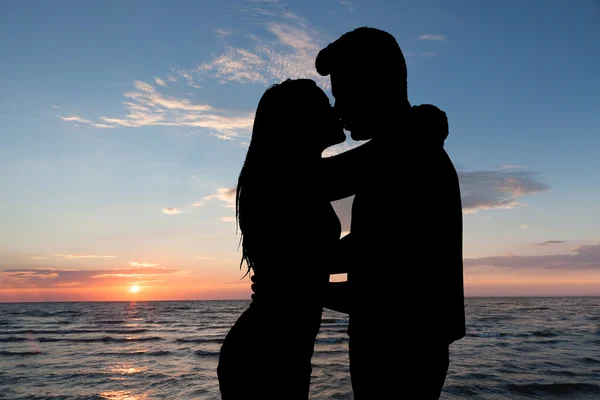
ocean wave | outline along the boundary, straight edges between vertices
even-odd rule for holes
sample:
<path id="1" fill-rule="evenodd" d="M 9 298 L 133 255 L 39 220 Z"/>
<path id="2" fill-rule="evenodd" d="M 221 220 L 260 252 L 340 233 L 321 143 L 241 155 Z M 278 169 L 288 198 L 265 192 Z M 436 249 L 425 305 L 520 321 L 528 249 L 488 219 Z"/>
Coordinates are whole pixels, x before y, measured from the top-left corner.
<path id="1" fill-rule="evenodd" d="M 484 332 L 468 333 L 467 336 L 470 337 L 476 337 L 480 338 L 487 337 L 497 338 L 520 337 L 556 337 L 564 333 L 560 332 L 555 332 L 552 328 L 548 328 L 548 329 L 514 333 L 488 331 Z"/>
<path id="2" fill-rule="evenodd" d="M 22 329 L 20 330 L 10 330 L 0 331 L 0 335 L 15 334 L 76 334 L 99 333 L 124 334 L 131 334 L 142 333 L 148 331 L 147 329 L 54 329 Z"/>
<path id="3" fill-rule="evenodd" d="M 329 344 L 340 343 L 348 341 L 346 338 L 340 337 L 320 337 L 322 338 L 317 337 L 315 341 L 315 343 L 320 344 Z"/>
<path id="4" fill-rule="evenodd" d="M 348 320 L 340 319 L 325 318 L 321 319 L 321 324 L 348 324 Z"/>
<path id="5" fill-rule="evenodd" d="M 0 340 L 1 343 L 19 342 L 23 342 L 29 340 L 31 340 L 30 339 L 23 337 L 1 337 Z"/>
<path id="6" fill-rule="evenodd" d="M 586 364 L 599 365 L 600 365 L 600 360 L 595 358 L 589 357 L 584 357 L 580 359 L 580 361 Z"/>
<path id="7" fill-rule="evenodd" d="M 126 338 L 121 337 L 103 336 L 105 337 L 87 338 L 60 338 L 46 337 L 34 338 L 30 340 L 41 342 L 78 342 L 82 343 L 105 342 L 135 342 L 156 341 L 163 340 L 163 338 L 155 336 L 150 337 L 146 337 Z"/>
<path id="8" fill-rule="evenodd" d="M 525 384 L 507 384 L 506 387 L 510 392 L 518 394 L 538 396 L 557 395 L 568 396 L 579 395 L 596 394 L 600 395 L 600 386 L 594 384 L 582 383 L 529 383 Z"/>
<path id="9" fill-rule="evenodd" d="M 141 350 L 143 351 L 119 351 L 99 352 L 92 355 L 99 356 L 119 357 L 142 356 L 166 356 L 172 354 L 173 352 L 168 350 L 152 351 L 147 351 Z"/>
<path id="10" fill-rule="evenodd" d="M 32 356 L 41 354 L 45 354 L 43 352 L 37 351 L 0 351 L 0 356 Z"/>
<path id="11" fill-rule="evenodd" d="M 219 352 L 210 351 L 202 350 L 198 350 L 194 351 L 194 353 L 196 356 L 203 357 L 217 357 L 219 356 Z"/>
<path id="12" fill-rule="evenodd" d="M 179 338 L 175 339 L 176 342 L 181 343 L 223 343 L 224 339 L 225 338 L 214 337 L 216 338 Z"/>

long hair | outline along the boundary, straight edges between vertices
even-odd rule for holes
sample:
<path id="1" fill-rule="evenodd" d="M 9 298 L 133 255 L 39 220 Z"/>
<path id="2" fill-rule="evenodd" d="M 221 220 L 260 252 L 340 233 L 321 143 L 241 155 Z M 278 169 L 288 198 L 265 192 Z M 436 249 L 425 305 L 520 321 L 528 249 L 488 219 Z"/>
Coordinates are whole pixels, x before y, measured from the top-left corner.
<path id="1" fill-rule="evenodd" d="M 277 177 L 285 176 L 292 164 L 297 147 L 289 145 L 296 139 L 293 134 L 305 121 L 305 111 L 314 104 L 314 99 L 321 90 L 312 79 L 288 79 L 280 83 L 271 85 L 262 96 L 258 104 L 254 120 L 251 139 L 243 165 L 239 174 L 236 191 L 236 220 L 240 233 L 240 244 L 242 248 L 242 256 L 240 262 L 240 270 L 246 262 L 247 270 L 243 277 L 254 271 L 260 256 L 257 247 L 259 236 L 266 233 L 261 226 L 257 209 L 264 205 L 269 195 L 269 191 L 276 183 Z"/>

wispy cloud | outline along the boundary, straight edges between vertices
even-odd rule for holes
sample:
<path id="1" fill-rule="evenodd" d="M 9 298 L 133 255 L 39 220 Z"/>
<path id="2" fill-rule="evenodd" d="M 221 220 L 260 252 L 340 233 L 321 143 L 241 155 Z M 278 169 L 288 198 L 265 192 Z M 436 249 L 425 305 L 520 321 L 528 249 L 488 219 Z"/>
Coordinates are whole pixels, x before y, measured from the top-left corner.
<path id="1" fill-rule="evenodd" d="M 208 195 L 203 198 L 203 201 L 209 201 L 215 199 L 219 200 L 225 203 L 225 207 L 231 208 L 235 208 L 235 203 L 236 187 L 231 188 L 218 188 L 214 194 Z"/>
<path id="2" fill-rule="evenodd" d="M 217 36 L 218 35 L 224 37 L 228 37 L 232 35 L 234 33 L 230 30 L 224 29 L 219 28 L 221 29 L 216 29 Z"/>
<path id="3" fill-rule="evenodd" d="M 168 86 L 164 80 L 158 77 L 154 77 L 154 81 L 157 82 L 155 83 L 161 86 L 166 87 Z"/>
<path id="4" fill-rule="evenodd" d="M 502 169 L 521 169 L 525 168 L 524 166 L 520 165 L 506 164 L 504 164 L 499 167 Z"/>
<path id="5" fill-rule="evenodd" d="M 99 259 L 106 258 L 114 258 L 117 256 L 111 255 L 106 255 L 86 254 L 54 254 L 55 258 L 56 257 L 67 259 L 92 259 L 101 258 Z"/>
<path id="6" fill-rule="evenodd" d="M 97 123 L 78 117 L 59 117 L 66 121 L 82 122 L 97 127 L 111 128 L 116 126 L 125 127 L 164 126 L 183 126 L 201 128 L 216 132 L 220 138 L 229 138 L 249 133 L 253 123 L 254 112 L 234 113 L 216 109 L 207 103 L 195 103 L 188 99 L 166 95 L 148 83 L 141 81 L 135 81 L 133 91 L 125 92 L 123 96 L 127 99 L 123 104 L 128 113 L 124 116 L 118 117 L 101 116 L 102 123 Z"/>
<path id="7" fill-rule="evenodd" d="M 86 124 L 94 127 L 101 128 L 115 128 L 113 127 L 115 126 L 102 123 L 95 123 L 89 120 L 81 118 L 77 116 L 68 116 L 70 117 L 57 116 L 61 119 L 68 122 L 76 122 Z"/>
<path id="8" fill-rule="evenodd" d="M 438 34 L 434 34 L 428 33 L 430 34 L 423 34 L 418 37 L 420 41 L 421 40 L 425 40 L 438 41 L 444 40 L 446 39 L 444 35 Z"/>
<path id="9" fill-rule="evenodd" d="M 529 228 L 527 224 L 523 224 L 525 225 L 521 225 L 520 228 L 523 229 L 528 229 Z"/>
<path id="10" fill-rule="evenodd" d="M 268 85 L 289 78 L 311 78 L 323 87 L 329 87 L 329 79 L 321 76 L 315 71 L 314 60 L 319 50 L 327 44 L 323 40 L 322 35 L 302 22 L 295 21 L 290 23 L 271 22 L 264 25 L 271 38 L 263 39 L 253 35 L 254 45 L 251 49 L 228 46 L 223 53 L 212 60 L 186 72 L 216 79 L 221 83 L 235 82 Z"/>
<path id="11" fill-rule="evenodd" d="M 131 261 L 133 262 L 129 262 L 129 266 L 134 267 L 156 267 L 160 265 L 161 264 L 149 263 L 141 262 Z"/>
<path id="12" fill-rule="evenodd" d="M 228 217 L 221 217 L 220 219 L 221 221 L 230 223 L 231 222 L 235 222 L 236 220 L 236 218 L 231 216 L 226 216 Z"/>
<path id="13" fill-rule="evenodd" d="M 341 5 L 343 6 L 351 12 L 355 12 L 355 10 L 352 5 L 351 1 L 347 0 L 340 0 Z"/>
<path id="14" fill-rule="evenodd" d="M 535 172 L 524 170 L 484 170 L 480 171 L 458 171 L 463 203 L 463 209 L 465 213 L 474 213 L 481 210 L 498 209 L 514 209 L 527 206 L 520 202 L 519 199 L 525 196 L 537 194 L 548 190 L 549 186 L 538 178 Z"/>
<path id="15" fill-rule="evenodd" d="M 600 270 L 600 245 L 590 245 L 586 246 L 578 246 L 571 249 L 572 254 L 545 255 L 539 256 L 521 256 L 515 255 L 465 259 L 464 262 L 465 267 L 489 266 L 490 267 L 506 269 L 553 269 L 576 270 Z"/>
<path id="16" fill-rule="evenodd" d="M 519 201 L 522 196 L 537 194 L 548 189 L 548 186 L 537 178 L 536 174 L 530 171 L 505 171 L 486 170 L 482 171 L 459 171 L 463 209 L 463 213 L 475 213 L 482 210 L 501 209 L 515 209 L 527 206 Z M 343 230 L 349 230 L 351 222 L 351 212 L 354 195 L 332 203 L 334 209 L 340 220 Z M 349 145 L 342 145 L 339 149 L 331 150 L 333 156 L 338 150 L 343 151 L 355 146 Z"/>
<path id="17" fill-rule="evenodd" d="M 148 267 L 142 268 L 107 269 L 91 270 L 81 270 L 46 268 L 24 269 L 9 269 L 2 271 L 2 285 L 8 287 L 64 287 L 97 285 L 99 280 L 103 280 L 103 284 L 121 284 L 125 283 L 130 284 L 132 280 L 150 276 L 171 275 L 179 271 L 175 269 Z"/>
<path id="18" fill-rule="evenodd" d="M 561 240 L 551 240 L 543 242 L 535 243 L 534 246 L 545 246 L 561 244 L 566 243 L 565 241 Z"/>
<path id="19" fill-rule="evenodd" d="M 177 208 L 163 208 L 162 211 L 164 214 L 173 215 L 179 214 L 183 211 L 181 209 Z"/>
<path id="20" fill-rule="evenodd" d="M 9 270 L 3 271 L 3 276 L 8 279 L 29 280 L 38 280 L 55 279 L 60 275 L 53 269 L 41 269 L 27 270 Z"/>

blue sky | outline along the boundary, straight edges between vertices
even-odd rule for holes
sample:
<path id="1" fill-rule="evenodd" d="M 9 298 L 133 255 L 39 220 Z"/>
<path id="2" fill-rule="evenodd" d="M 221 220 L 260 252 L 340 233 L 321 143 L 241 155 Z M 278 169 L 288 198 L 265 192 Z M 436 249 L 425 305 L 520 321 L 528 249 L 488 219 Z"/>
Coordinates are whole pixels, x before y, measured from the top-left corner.
<path id="1" fill-rule="evenodd" d="M 595 1 L 478 2 L 474 1 L 219 1 L 0 2 L 0 164 L 0 222 L 0 300 L 94 298 L 90 293 L 95 286 L 125 287 L 137 281 L 149 298 L 169 297 L 168 287 L 181 287 L 181 298 L 248 298 L 248 281 L 240 281 L 238 241 L 231 194 L 246 151 L 254 109 L 267 86 L 288 78 L 313 77 L 332 99 L 328 79 L 317 75 L 313 63 L 318 50 L 344 33 L 360 26 L 372 26 L 393 33 L 407 57 L 409 98 L 413 104 L 433 103 L 448 113 L 450 133 L 445 146 L 460 173 L 465 209 L 465 279 L 468 295 L 600 294 L 600 223 L 599 196 L 600 56 L 600 5 Z M 126 270 L 118 281 L 101 283 L 89 277 L 107 270 Z M 349 200 L 336 205 L 347 230 Z M 327 156 L 358 144 L 349 141 L 329 150 Z M 78 279 L 67 273 L 68 269 L 82 272 Z M 417 205 L 419 193 L 410 193 Z"/>

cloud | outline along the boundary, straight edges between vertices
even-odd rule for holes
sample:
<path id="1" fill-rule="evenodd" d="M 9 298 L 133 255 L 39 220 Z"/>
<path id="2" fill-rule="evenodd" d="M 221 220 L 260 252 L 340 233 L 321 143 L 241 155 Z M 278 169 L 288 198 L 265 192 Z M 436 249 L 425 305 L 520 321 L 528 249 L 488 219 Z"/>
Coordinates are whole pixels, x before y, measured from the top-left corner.
<path id="1" fill-rule="evenodd" d="M 81 118 L 77 116 L 71 116 L 69 117 L 57 116 L 61 119 L 65 121 L 72 122 L 77 122 L 86 124 L 99 128 L 114 128 L 114 126 L 113 125 L 109 125 L 102 123 L 95 123 L 89 120 Z"/>
<path id="2" fill-rule="evenodd" d="M 225 203 L 225 207 L 231 208 L 235 208 L 236 187 L 231 188 L 218 188 L 214 194 L 208 195 L 203 198 L 204 201 L 209 201 L 215 199 L 219 200 Z"/>
<path id="3" fill-rule="evenodd" d="M 550 240 L 543 242 L 535 243 L 534 246 L 546 246 L 551 245 L 567 243 L 565 241 L 559 240 Z"/>
<path id="4" fill-rule="evenodd" d="M 340 0 L 341 5 L 345 7 L 351 12 L 355 12 L 355 10 L 352 5 L 351 1 L 347 0 Z"/>
<path id="5" fill-rule="evenodd" d="M 571 249 L 572 254 L 545 255 L 539 256 L 519 256 L 515 255 L 464 259 L 464 267 L 478 267 L 487 266 L 502 269 L 541 269 L 582 270 L 600 270 L 600 245 L 588 245 L 584 246 L 578 246 Z"/>
<path id="6" fill-rule="evenodd" d="M 3 272 L 3 276 L 8 279 L 16 279 L 29 280 L 36 279 L 40 280 L 53 279 L 58 277 L 60 275 L 53 269 L 37 269 L 35 270 L 8 270 Z"/>
<path id="7" fill-rule="evenodd" d="M 134 267 L 155 267 L 160 265 L 161 264 L 146 263 L 142 262 L 138 262 L 132 261 L 133 262 L 129 262 L 129 266 Z"/>
<path id="8" fill-rule="evenodd" d="M 548 189 L 547 185 L 539 180 L 533 172 L 527 171 L 482 171 L 458 171 L 463 205 L 463 213 L 475 213 L 482 210 L 499 209 L 516 209 L 527 205 L 518 201 L 520 197 L 539 193 Z M 351 213 L 354 196 L 348 197 L 331 203 L 342 225 L 342 230 L 350 230 L 351 218 Z M 326 150 L 323 156 L 331 156 L 357 146 L 345 142 L 341 145 L 335 146 Z"/>
<path id="9" fill-rule="evenodd" d="M 437 53 L 433 52 L 422 52 L 421 51 L 420 56 L 429 57 L 433 57 L 437 55 Z"/>
<path id="10" fill-rule="evenodd" d="M 270 22 L 264 25 L 266 31 L 270 34 L 271 38 L 263 39 L 253 36 L 254 47 L 250 49 L 227 46 L 223 54 L 217 56 L 210 61 L 199 65 L 195 68 L 186 72 L 216 79 L 220 83 L 236 82 L 248 84 L 256 84 L 267 85 L 280 82 L 288 78 L 310 78 L 316 81 L 323 88 L 329 88 L 329 79 L 318 74 L 314 66 L 314 60 L 317 54 L 327 43 L 322 40 L 322 35 L 316 31 L 307 27 L 305 23 L 295 21 L 291 23 Z M 289 13 L 288 19 L 298 19 Z"/>
<path id="11" fill-rule="evenodd" d="M 517 200 L 524 196 L 532 195 L 544 192 L 548 190 L 549 186 L 540 180 L 534 172 L 525 170 L 483 170 L 479 171 L 458 171 L 463 203 L 463 211 L 466 213 L 474 213 L 481 210 L 498 209 L 516 209 L 527 205 L 522 203 Z"/>
<path id="12" fill-rule="evenodd" d="M 181 209 L 175 208 L 163 208 L 162 211 L 164 214 L 173 215 L 179 214 L 183 211 Z"/>
<path id="13" fill-rule="evenodd" d="M 106 255 L 86 254 L 54 254 L 55 258 L 56 257 L 67 259 L 87 259 L 106 258 L 114 258 L 117 256 L 111 255 Z"/>
<path id="14" fill-rule="evenodd" d="M 172 275 L 179 271 L 175 269 L 148 267 L 141 268 L 110 269 L 88 270 L 80 270 L 48 268 L 22 269 L 9 269 L 2 271 L 2 286 L 9 287 L 27 287 L 36 288 L 86 286 L 97 286 L 100 280 L 105 284 L 127 284 L 131 283 L 132 279 L 138 279 L 142 277 Z"/>
<path id="15" fill-rule="evenodd" d="M 232 35 L 233 32 L 231 30 L 221 29 L 216 29 L 217 36 L 218 35 L 224 37 L 228 37 Z"/>
<path id="16" fill-rule="evenodd" d="M 499 167 L 502 169 L 521 169 L 525 168 L 524 166 L 518 165 L 504 164 Z"/>
<path id="17" fill-rule="evenodd" d="M 438 41 L 444 40 L 446 39 L 445 36 L 444 36 L 440 34 L 423 34 L 418 37 L 420 41 L 421 40 Z"/>
<path id="18" fill-rule="evenodd" d="M 205 129 L 215 138 L 226 140 L 250 134 L 255 112 L 248 112 L 216 109 L 209 104 L 196 102 L 182 96 L 171 96 L 163 91 L 168 88 L 167 82 L 177 82 L 180 78 L 189 86 L 200 88 L 195 82 L 196 77 L 203 79 L 214 79 L 221 83 L 233 82 L 259 84 L 265 86 L 290 78 L 313 78 L 322 88 L 329 88 L 329 78 L 318 75 L 314 67 L 314 60 L 319 50 L 329 43 L 320 33 L 313 29 L 299 16 L 288 11 L 281 2 L 268 1 L 237 7 L 236 11 L 242 19 L 252 19 L 262 27 L 266 36 L 262 38 L 251 34 L 246 35 L 252 41 L 248 48 L 225 45 L 223 52 L 212 59 L 189 68 L 173 67 L 165 80 L 154 76 L 156 87 L 141 80 L 134 81 L 134 90 L 125 92 L 124 111 L 121 115 L 100 116 L 98 122 L 78 117 L 62 117 L 63 119 L 106 128 L 118 127 L 135 128 L 147 126 L 181 126 Z M 222 38 L 226 39 L 233 33 L 225 28 L 215 30 Z"/>
<path id="19" fill-rule="evenodd" d="M 220 219 L 221 221 L 230 223 L 231 222 L 236 222 L 236 218 L 234 217 L 221 217 Z"/>
<path id="20" fill-rule="evenodd" d="M 158 77 L 154 77 L 154 81 L 159 85 L 164 87 L 168 87 L 164 80 Z"/>
<path id="21" fill-rule="evenodd" d="M 196 207 L 201 207 L 205 205 L 205 202 L 203 201 L 197 201 L 193 203 L 192 202 L 191 206 Z"/>
<path id="22" fill-rule="evenodd" d="M 217 132 L 221 138 L 229 138 L 249 133 L 253 124 L 254 112 L 228 112 L 216 109 L 209 104 L 195 103 L 186 98 L 175 97 L 164 94 L 150 84 L 139 80 L 134 82 L 135 90 L 123 93 L 126 100 L 123 104 L 127 111 L 126 115 L 118 117 L 101 116 L 100 119 L 105 123 L 96 123 L 76 117 L 59 117 L 64 120 L 87 123 L 93 126 L 111 128 L 118 126 L 123 127 L 135 128 L 147 126 L 182 126 L 200 128 Z"/>
<path id="23" fill-rule="evenodd" d="M 522 229 L 528 229 L 528 225 L 526 224 L 522 225 L 519 227 Z"/>

